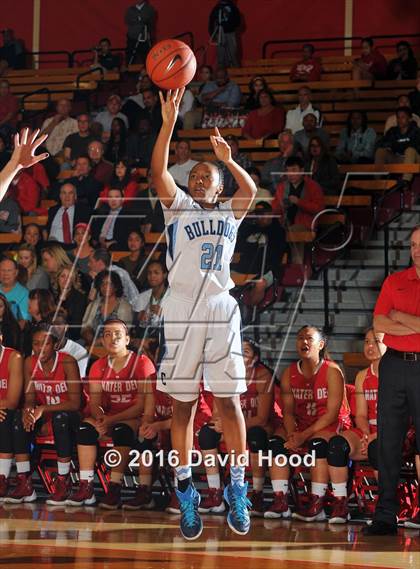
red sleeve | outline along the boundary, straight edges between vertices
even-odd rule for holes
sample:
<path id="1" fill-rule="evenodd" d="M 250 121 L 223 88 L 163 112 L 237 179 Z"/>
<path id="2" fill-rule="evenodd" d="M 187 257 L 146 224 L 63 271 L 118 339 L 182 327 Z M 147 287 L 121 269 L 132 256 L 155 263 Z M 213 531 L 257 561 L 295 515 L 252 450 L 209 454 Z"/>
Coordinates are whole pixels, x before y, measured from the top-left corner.
<path id="1" fill-rule="evenodd" d="M 242 130 L 242 134 L 244 135 L 246 134 L 254 139 L 253 132 L 254 131 L 253 127 L 255 112 L 251 111 L 248 115 L 244 126 Z"/>
<path id="2" fill-rule="evenodd" d="M 16 187 L 17 189 L 17 201 L 22 211 L 26 213 L 35 210 L 38 206 L 40 198 L 40 190 L 38 185 L 35 181 L 31 176 L 24 172 L 23 172 L 20 177 Z"/>
<path id="3" fill-rule="evenodd" d="M 293 81 L 296 79 L 297 75 L 297 67 L 298 63 L 299 62 L 295 63 L 291 70 L 290 74 L 290 78 L 292 82 Z"/>
<path id="4" fill-rule="evenodd" d="M 42 189 L 46 189 L 50 187 L 50 182 L 43 165 L 39 163 L 38 163 L 33 166 L 32 172 L 32 176 L 35 181 L 40 185 Z"/>
<path id="5" fill-rule="evenodd" d="M 109 190 L 110 190 L 109 186 L 105 186 L 101 192 L 100 191 L 99 197 L 102 198 L 107 198 L 108 196 Z"/>
<path id="6" fill-rule="evenodd" d="M 138 186 L 137 182 L 133 181 L 130 181 L 124 190 L 124 197 L 127 198 L 132 198 L 137 197 L 138 191 Z"/>
<path id="7" fill-rule="evenodd" d="M 374 313 L 375 316 L 380 315 L 388 315 L 390 311 L 394 308 L 394 303 L 392 297 L 392 287 L 390 277 L 387 277 L 384 282 L 381 289 L 380 293 L 375 306 Z"/>
<path id="8" fill-rule="evenodd" d="M 284 215 L 283 201 L 284 189 L 284 185 L 281 181 L 276 187 L 276 192 L 274 198 L 272 202 L 272 207 L 273 213 L 280 215 Z"/>
<path id="9" fill-rule="evenodd" d="M 285 122 L 285 112 L 283 107 L 282 106 L 278 106 L 274 108 L 276 109 L 275 113 L 275 118 L 272 131 L 276 134 L 280 133 L 284 130 Z"/>
<path id="10" fill-rule="evenodd" d="M 320 61 L 316 59 L 317 60 L 313 60 L 313 67 L 308 77 L 308 81 L 312 82 L 313 81 L 320 81 L 321 77 L 322 68 L 321 63 Z"/>
<path id="11" fill-rule="evenodd" d="M 305 183 L 307 191 L 305 191 L 305 197 L 298 200 L 298 207 L 304 211 L 315 214 L 321 211 L 324 207 L 324 195 L 322 190 L 319 184 L 308 178 Z"/>

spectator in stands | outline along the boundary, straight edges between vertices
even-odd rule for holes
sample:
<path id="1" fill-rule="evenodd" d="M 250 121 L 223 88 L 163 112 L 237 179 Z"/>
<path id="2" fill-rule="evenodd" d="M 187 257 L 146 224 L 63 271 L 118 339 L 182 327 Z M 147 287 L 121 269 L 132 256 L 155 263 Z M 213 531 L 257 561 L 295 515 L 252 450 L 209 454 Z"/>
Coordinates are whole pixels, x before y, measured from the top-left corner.
<path id="1" fill-rule="evenodd" d="M 416 79 L 417 74 L 418 64 L 413 52 L 411 45 L 406 41 L 401 41 L 396 44 L 396 49 L 398 57 L 390 61 L 388 67 L 388 78 L 392 80 L 397 79 L 397 80 Z"/>
<path id="2" fill-rule="evenodd" d="M 208 29 L 211 40 L 217 43 L 217 61 L 219 66 L 232 67 L 238 67 L 239 65 L 237 42 L 236 36 L 240 26 L 241 19 L 241 15 L 233 0 L 219 0 L 216 5 L 212 10 L 209 17 Z"/>
<path id="3" fill-rule="evenodd" d="M 82 379 L 86 377 L 86 373 L 89 357 L 87 350 L 78 343 L 66 336 L 71 334 L 71 326 L 70 329 L 70 333 L 67 334 L 69 327 L 67 320 L 67 314 L 65 310 L 59 308 L 48 320 L 51 325 L 51 334 L 57 338 L 57 342 L 55 348 L 58 352 L 62 352 L 73 356 L 77 362 L 79 368 L 80 376 Z"/>
<path id="4" fill-rule="evenodd" d="M 310 139 L 309 146 L 309 153 L 307 162 L 305 166 L 305 171 L 312 172 L 312 179 L 320 185 L 325 195 L 338 195 L 340 188 L 340 177 L 335 157 L 330 154 L 328 148 L 319 136 L 314 136 Z"/>
<path id="5" fill-rule="evenodd" d="M 58 279 L 58 273 L 64 268 L 71 270 L 73 264 L 66 252 L 59 244 L 52 243 L 42 249 L 42 259 L 43 267 L 48 275 L 50 283 L 50 288 L 56 298 L 58 298 L 59 290 L 57 279 Z"/>
<path id="6" fill-rule="evenodd" d="M 137 205 L 136 200 L 138 193 L 138 184 L 131 176 L 127 160 L 120 160 L 115 164 L 114 171 L 110 184 L 104 188 L 100 195 L 101 198 L 107 198 L 110 189 L 119 189 L 122 191 L 124 198 L 124 206 L 133 208 Z"/>
<path id="7" fill-rule="evenodd" d="M 0 328 L 2 331 L 2 345 L 11 348 L 21 351 L 22 342 L 21 335 L 21 330 L 6 298 L 3 294 L 0 294 Z"/>
<path id="8" fill-rule="evenodd" d="M 313 180 L 308 176 L 304 176 L 304 164 L 302 159 L 298 157 L 293 156 L 287 159 L 286 164 L 287 180 L 278 184 L 272 205 L 273 212 L 281 217 L 283 224 L 287 227 L 288 231 L 299 230 L 307 230 L 311 228 L 314 217 L 318 213 L 324 208 L 324 195 L 321 187 Z"/>
<path id="9" fill-rule="evenodd" d="M 206 84 L 213 82 L 213 70 L 211 66 L 207 65 L 202 65 L 198 71 L 198 79 L 200 83 L 197 90 L 197 94 L 195 101 L 194 108 L 185 114 L 184 118 L 183 129 L 190 129 L 199 128 L 201 125 L 203 113 L 203 106 L 200 97 L 202 91 Z"/>
<path id="10" fill-rule="evenodd" d="M 32 333 L 37 324 L 44 322 L 55 312 L 56 306 L 53 294 L 50 290 L 42 289 L 32 289 L 29 294 L 28 310 L 30 318 L 25 324 L 23 331 L 23 351 L 25 356 L 29 356 L 32 352 Z"/>
<path id="11" fill-rule="evenodd" d="M 28 289 L 20 284 L 18 281 L 18 265 L 13 259 L 3 259 L 0 263 L 0 291 L 6 298 L 9 303 L 14 316 L 18 321 L 22 329 L 25 322 L 29 319 L 28 306 Z"/>
<path id="12" fill-rule="evenodd" d="M 294 137 L 290 130 L 280 133 L 278 137 L 279 149 L 279 155 L 276 157 L 266 162 L 263 167 L 261 176 L 263 186 L 269 188 L 273 195 L 277 185 L 282 177 L 281 173 L 285 171 L 285 163 L 287 159 L 295 153 Z"/>
<path id="13" fill-rule="evenodd" d="M 42 134 L 49 134 L 45 144 L 48 151 L 52 156 L 56 156 L 62 152 L 65 141 L 69 135 L 78 132 L 78 121 L 70 116 L 72 106 L 71 101 L 63 98 L 57 102 L 55 115 L 46 119 L 43 123 L 41 128 Z"/>
<path id="14" fill-rule="evenodd" d="M 95 179 L 103 185 L 107 185 L 109 184 L 113 174 L 113 167 L 112 163 L 104 159 L 104 146 L 102 142 L 96 140 L 90 143 L 88 147 L 88 155 L 91 161 L 92 167 L 92 174 Z"/>
<path id="15" fill-rule="evenodd" d="M 118 55 L 111 52 L 111 43 L 109 38 L 102 38 L 99 42 L 98 46 L 94 48 L 94 59 L 92 67 L 96 67 L 101 66 L 105 72 L 108 71 L 118 71 L 120 64 L 120 59 Z"/>
<path id="16" fill-rule="evenodd" d="M 104 155 L 104 159 L 114 164 L 126 157 L 127 135 L 127 128 L 124 122 L 119 118 L 114 118 L 111 125 L 111 135 L 106 147 Z"/>
<path id="17" fill-rule="evenodd" d="M 38 260 L 40 260 L 41 256 L 41 251 L 44 246 L 42 231 L 40 226 L 34 223 L 30 223 L 24 227 L 22 239 L 22 244 L 30 245 L 34 248 L 37 254 Z"/>
<path id="18" fill-rule="evenodd" d="M 9 189 L 0 203 L 0 233 L 19 233 L 21 226 L 21 221 L 20 210 L 18 205 L 15 200 L 10 197 L 10 186 Z"/>
<path id="19" fill-rule="evenodd" d="M 124 297 L 131 306 L 134 312 L 138 312 L 138 289 L 132 281 L 127 271 L 117 265 L 112 264 L 111 259 L 111 253 L 105 248 L 99 248 L 94 250 L 89 260 L 90 277 L 94 278 L 102 271 L 113 272 L 117 273 L 121 280 L 122 284 Z"/>
<path id="20" fill-rule="evenodd" d="M 315 136 L 319 137 L 327 148 L 329 148 L 330 141 L 329 136 L 327 131 L 317 126 L 317 116 L 313 113 L 307 113 L 303 119 L 303 128 L 295 133 L 294 140 L 296 147 L 300 147 L 304 157 L 307 158 L 309 154 L 309 143 L 311 138 Z"/>
<path id="21" fill-rule="evenodd" d="M 107 319 L 116 318 L 122 320 L 129 328 L 133 319 L 133 312 L 131 306 L 123 297 L 123 287 L 121 279 L 118 273 L 113 270 L 103 270 L 95 277 L 94 286 L 97 293 L 96 299 L 89 303 L 83 318 L 81 336 L 85 342 L 85 346 L 91 346 L 97 337 L 101 337 L 103 325 Z"/>
<path id="22" fill-rule="evenodd" d="M 108 196 L 98 209 L 94 213 L 92 224 L 92 234 L 94 242 L 99 243 L 101 247 L 105 247 L 111 250 L 124 250 L 130 231 L 134 224 L 133 216 L 123 206 L 123 194 L 121 190 L 111 188 L 108 193 Z"/>
<path id="23" fill-rule="evenodd" d="M 88 275 L 89 273 L 89 265 L 88 267 L 89 258 L 92 254 L 94 250 L 91 244 L 91 234 L 89 224 L 80 222 L 74 226 L 74 242 L 76 245 L 71 254 L 73 259 L 75 260 L 77 269 L 83 274 Z"/>
<path id="24" fill-rule="evenodd" d="M 280 276 L 281 263 L 283 255 L 287 249 L 286 234 L 284 228 L 274 216 L 271 205 L 263 201 L 259 201 L 256 205 L 252 216 L 246 218 L 245 222 L 240 227 L 238 234 L 238 242 L 237 249 L 240 254 L 239 264 L 235 266 L 235 270 L 244 274 L 256 274 L 257 276 L 253 283 L 250 300 L 252 304 L 258 304 L 263 299 L 266 288 L 272 285 L 275 279 Z"/>
<path id="25" fill-rule="evenodd" d="M 136 84 L 136 91 L 134 95 L 130 95 L 124 102 L 121 111 L 127 117 L 130 131 L 134 130 L 137 124 L 138 120 L 138 114 L 142 108 L 144 110 L 143 89 L 143 78 L 141 74 Z"/>
<path id="26" fill-rule="evenodd" d="M 246 110 L 251 111 L 260 108 L 259 99 L 259 94 L 261 90 L 269 91 L 269 87 L 264 77 L 258 76 L 254 76 L 250 81 L 248 85 L 249 91 L 246 101 L 244 106 Z"/>
<path id="27" fill-rule="evenodd" d="M 57 274 L 57 280 L 58 288 L 56 300 L 66 312 L 67 321 L 70 326 L 69 337 L 74 340 L 78 340 L 80 337 L 81 328 L 80 328 L 87 305 L 87 297 L 85 293 L 81 288 L 77 272 L 67 267 L 63 267 Z"/>
<path id="28" fill-rule="evenodd" d="M 160 104 L 159 98 L 157 92 L 152 88 L 148 88 L 143 91 L 143 95 L 144 107 L 139 113 L 139 121 L 146 121 L 148 125 L 147 129 L 150 135 L 156 136 L 160 129 L 162 125 L 162 120 Z"/>
<path id="29" fill-rule="evenodd" d="M 187 113 L 192 111 L 194 104 L 194 95 L 191 90 L 187 87 L 185 90 L 180 104 L 178 116 L 180 122 L 183 126 L 185 116 Z"/>
<path id="30" fill-rule="evenodd" d="M 18 255 L 17 259 L 19 267 L 23 272 L 23 276 L 21 273 L 20 283 L 30 291 L 34 289 L 48 289 L 50 285 L 48 276 L 43 267 L 38 265 L 36 250 L 31 245 L 21 244 L 18 250 Z"/>
<path id="31" fill-rule="evenodd" d="M 3 34 L 3 45 L 0 49 L 0 76 L 7 71 L 7 69 L 25 69 L 25 50 L 22 42 L 14 37 L 14 32 L 10 29 L 5 29 L 0 32 Z"/>
<path id="32" fill-rule="evenodd" d="M 311 99 L 311 89 L 307 86 L 302 86 L 298 92 L 298 97 L 299 103 L 297 107 L 288 111 L 286 117 L 286 130 L 290 129 L 294 134 L 303 128 L 303 119 L 306 115 L 311 113 L 316 116 L 317 124 L 321 126 L 321 115 L 320 111 L 312 106 Z"/>
<path id="33" fill-rule="evenodd" d="M 277 103 L 272 93 L 263 89 L 258 93 L 259 108 L 251 111 L 248 115 L 244 126 L 242 130 L 242 135 L 247 139 L 264 139 L 277 137 L 279 133 L 284 129 L 285 119 L 285 113 L 283 107 Z"/>
<path id="34" fill-rule="evenodd" d="M 162 326 L 162 303 L 168 292 L 167 271 L 166 266 L 161 260 L 151 260 L 147 266 L 147 279 L 148 289 L 140 293 L 139 298 L 139 311 L 136 328 L 136 337 L 142 340 L 142 348 L 153 352 L 152 344 L 156 343 Z"/>
<path id="35" fill-rule="evenodd" d="M 239 143 L 237 137 L 234 135 L 227 135 L 225 139 L 231 149 L 232 159 L 243 168 L 247 169 L 252 166 L 252 162 L 246 154 L 239 152 Z M 223 173 L 223 195 L 226 197 L 232 197 L 238 187 L 237 183 L 225 164 L 220 161 L 216 161 L 217 165 Z"/>
<path id="36" fill-rule="evenodd" d="M 349 113 L 346 126 L 340 132 L 339 142 L 336 149 L 336 157 L 339 162 L 346 163 L 373 163 L 376 139 L 376 132 L 370 127 L 368 127 L 367 112 L 355 110 Z"/>
<path id="37" fill-rule="evenodd" d="M 399 163 L 412 164 L 419 163 L 420 139 L 420 130 L 412 120 L 412 112 L 410 108 L 403 107 L 396 110 L 397 123 L 397 127 L 391 127 L 379 142 L 375 155 L 375 164 Z M 403 174 L 403 180 L 410 182 L 413 176 L 412 174 Z"/>
<path id="38" fill-rule="evenodd" d="M 138 129 L 129 136 L 127 144 L 127 158 L 129 165 L 134 167 L 149 168 L 153 149 L 157 135 L 158 134 L 151 131 L 151 124 L 147 118 L 141 118 L 138 123 Z"/>
<path id="39" fill-rule="evenodd" d="M 249 208 L 249 212 L 252 212 L 255 208 L 256 204 L 261 202 L 265 202 L 271 204 L 272 199 L 272 195 L 270 191 L 262 187 L 261 186 L 261 172 L 258 168 L 253 166 L 247 169 L 248 173 L 254 181 L 257 188 L 257 192 L 253 201 Z"/>
<path id="40" fill-rule="evenodd" d="M 192 169 L 198 162 L 191 159 L 191 148 L 189 140 L 180 140 L 175 143 L 175 156 L 176 160 L 174 164 L 169 168 L 169 172 L 175 180 L 176 184 L 187 191 L 189 175 Z"/>
<path id="41" fill-rule="evenodd" d="M 409 93 L 410 106 L 415 114 L 420 115 L 420 70 L 418 70 L 417 73 L 416 86 L 414 90 Z"/>
<path id="42" fill-rule="evenodd" d="M 136 63 L 145 63 L 147 55 L 152 44 L 156 17 L 156 10 L 149 4 L 148 0 L 139 1 L 134 5 L 128 7 L 125 14 L 125 23 L 127 27 L 127 35 L 126 60 L 128 65 Z"/>
<path id="43" fill-rule="evenodd" d="M 98 198 L 103 185 L 93 177 L 91 161 L 89 156 L 81 155 L 76 160 L 74 173 L 75 173 L 74 177 L 68 179 L 67 183 L 71 184 L 76 187 L 77 197 L 77 202 L 89 207 L 92 211 L 95 207 Z M 57 194 L 53 193 L 51 197 L 54 199 L 58 198 Z"/>
<path id="44" fill-rule="evenodd" d="M 18 204 L 21 211 L 23 214 L 35 213 L 40 204 L 41 190 L 39 186 L 29 171 L 25 170 L 21 170 L 15 177 L 10 184 L 8 192 L 9 196 Z"/>
<path id="45" fill-rule="evenodd" d="M 1 171 L 10 159 L 11 155 L 10 149 L 9 151 L 7 147 L 8 145 L 8 140 L 6 136 L 2 134 L 0 134 L 0 169 Z"/>
<path id="46" fill-rule="evenodd" d="M 74 228 L 79 222 L 88 223 L 91 215 L 91 209 L 82 203 L 77 203 L 77 191 L 75 186 L 70 183 L 65 183 L 61 186 L 59 197 L 60 203 L 48 210 L 48 218 L 46 230 L 46 235 L 48 236 L 48 240 L 57 241 L 68 248 L 72 245 Z"/>
<path id="47" fill-rule="evenodd" d="M 229 78 L 227 69 L 221 67 L 216 72 L 216 79 L 206 84 L 200 92 L 199 99 L 203 106 L 215 109 L 222 108 L 236 108 L 240 106 L 241 98 L 241 92 L 239 86 Z"/>
<path id="48" fill-rule="evenodd" d="M 103 129 L 103 139 L 106 143 L 111 135 L 111 125 L 114 118 L 119 118 L 124 121 L 126 128 L 128 128 L 128 120 L 126 116 L 121 111 L 122 104 L 121 99 L 119 95 L 113 94 L 108 97 L 105 110 L 96 115 L 94 121 L 102 125 Z"/>
<path id="49" fill-rule="evenodd" d="M 89 115 L 85 114 L 80 114 L 77 118 L 78 132 L 69 135 L 64 142 L 64 158 L 67 164 L 72 163 L 80 156 L 87 154 L 89 144 L 94 140 L 95 140 L 90 130 L 90 122 Z"/>
<path id="50" fill-rule="evenodd" d="M 19 109 L 19 103 L 17 97 L 11 93 L 9 80 L 3 79 L 0 82 L 0 134 L 4 135 L 7 141 L 11 134 L 16 128 L 17 116 Z"/>
<path id="51" fill-rule="evenodd" d="M 397 119 L 395 111 L 387 118 L 384 129 L 384 134 L 386 134 L 389 129 L 393 127 L 397 126 Z M 405 107 L 412 108 L 411 105 L 410 99 L 408 95 L 403 94 L 403 95 L 398 96 L 397 101 L 397 108 Z M 413 112 L 412 115 L 412 121 L 415 122 L 418 127 L 420 127 L 420 117 Z"/>
<path id="52" fill-rule="evenodd" d="M 361 57 L 357 59 L 353 62 L 352 78 L 355 80 L 366 80 L 383 79 L 386 77 L 387 69 L 387 61 L 381 52 L 376 48 L 374 48 L 373 38 L 367 37 L 362 39 L 361 45 L 362 47 Z"/>
<path id="53" fill-rule="evenodd" d="M 157 194 L 152 181 L 151 171 L 149 169 L 148 174 L 148 187 L 139 193 L 139 204 L 137 208 L 138 216 L 140 220 L 141 230 L 145 233 L 161 233 L 165 230 L 165 226 L 163 212 L 160 201 L 157 197 Z"/>
<path id="54" fill-rule="evenodd" d="M 293 82 L 312 82 L 321 80 L 322 66 L 319 58 L 315 56 L 315 47 L 311 44 L 303 44 L 303 58 L 292 66 L 290 74 L 290 80 Z"/>
<path id="55" fill-rule="evenodd" d="M 137 286 L 140 291 L 144 289 L 146 282 L 147 271 L 145 269 L 149 257 L 146 253 L 145 248 L 145 238 L 142 232 L 138 230 L 132 230 L 128 236 L 127 245 L 128 251 L 131 252 L 127 256 L 120 259 L 119 264 L 121 267 L 127 271 L 133 281 Z"/>

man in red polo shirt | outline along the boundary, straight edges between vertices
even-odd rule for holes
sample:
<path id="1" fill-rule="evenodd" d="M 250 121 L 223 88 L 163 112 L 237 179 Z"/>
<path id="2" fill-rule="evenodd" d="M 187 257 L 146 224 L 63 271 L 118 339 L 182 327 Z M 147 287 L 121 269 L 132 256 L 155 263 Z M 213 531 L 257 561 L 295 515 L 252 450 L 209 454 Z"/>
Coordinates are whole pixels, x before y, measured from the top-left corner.
<path id="1" fill-rule="evenodd" d="M 388 535 L 397 533 L 397 513 L 398 509 L 397 492 L 401 465 L 403 441 L 407 430 L 410 415 L 416 428 L 417 450 L 419 452 L 420 431 L 420 224 L 411 232 L 411 255 L 413 266 L 408 269 L 389 275 L 384 282 L 374 312 L 374 327 L 376 332 L 385 333 L 384 342 L 388 348 L 380 363 L 379 370 L 378 417 L 379 500 L 376 509 L 373 524 L 363 529 L 366 535 Z"/>

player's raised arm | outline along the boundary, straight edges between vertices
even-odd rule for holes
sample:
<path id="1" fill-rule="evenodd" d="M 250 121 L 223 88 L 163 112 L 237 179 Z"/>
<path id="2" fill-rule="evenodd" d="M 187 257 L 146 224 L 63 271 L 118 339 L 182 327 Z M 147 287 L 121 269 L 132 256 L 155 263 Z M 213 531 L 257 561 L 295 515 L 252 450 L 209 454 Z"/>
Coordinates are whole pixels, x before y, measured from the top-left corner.
<path id="1" fill-rule="evenodd" d="M 168 171 L 168 163 L 171 137 L 178 115 L 180 104 L 185 88 L 173 91 L 168 90 L 165 100 L 161 92 L 159 92 L 163 123 L 153 150 L 151 165 L 152 175 L 152 182 L 159 198 L 165 207 L 171 207 L 176 194 L 176 185 L 173 178 Z"/>
<path id="2" fill-rule="evenodd" d="M 217 127 L 215 129 L 215 135 L 210 136 L 210 138 L 216 157 L 226 165 L 239 187 L 233 197 L 233 210 L 235 218 L 239 219 L 243 218 L 246 213 L 249 209 L 257 192 L 256 186 L 250 175 L 238 164 L 233 159 L 231 153 L 231 148 L 221 135 Z"/>
<path id="3" fill-rule="evenodd" d="M 17 133 L 14 138 L 14 151 L 9 161 L 0 173 L 0 200 L 3 198 L 12 180 L 20 170 L 31 167 L 38 162 L 48 157 L 47 153 L 35 156 L 35 151 L 46 139 L 48 135 L 42 135 L 38 137 L 39 133 L 39 129 L 30 134 L 26 127 L 20 137 Z"/>

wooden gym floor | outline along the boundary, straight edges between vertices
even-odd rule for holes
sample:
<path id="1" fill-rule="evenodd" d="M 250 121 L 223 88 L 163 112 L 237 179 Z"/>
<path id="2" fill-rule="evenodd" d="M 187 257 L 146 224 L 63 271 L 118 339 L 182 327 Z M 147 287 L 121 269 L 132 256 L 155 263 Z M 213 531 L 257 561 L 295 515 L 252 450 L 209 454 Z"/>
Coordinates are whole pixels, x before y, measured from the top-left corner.
<path id="1" fill-rule="evenodd" d="M 328 527 L 326 523 L 308 524 L 296 521 L 253 519 L 252 529 L 247 536 L 239 536 L 232 533 L 228 527 L 224 516 L 203 516 L 205 528 L 199 540 L 191 542 L 184 541 L 179 534 L 178 517 L 158 512 L 108 512 L 86 507 L 78 508 L 51 507 L 38 503 L 27 505 L 12 505 L 4 504 L 0 506 L 0 565 L 12 569 L 44 568 L 79 569 L 193 568 L 198 569 L 283 569 L 295 564 L 296 569 L 344 568 L 348 569 L 385 568 L 418 569 L 420 565 L 420 531 L 400 529 L 397 537 L 366 538 L 360 534 L 361 524 Z"/>

